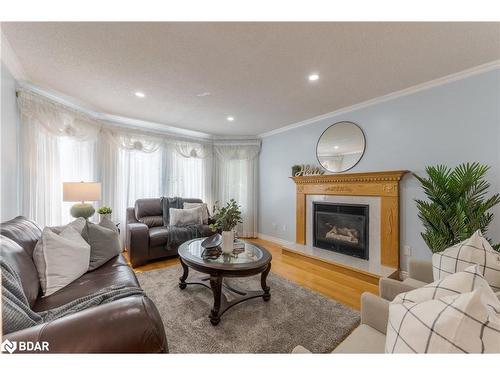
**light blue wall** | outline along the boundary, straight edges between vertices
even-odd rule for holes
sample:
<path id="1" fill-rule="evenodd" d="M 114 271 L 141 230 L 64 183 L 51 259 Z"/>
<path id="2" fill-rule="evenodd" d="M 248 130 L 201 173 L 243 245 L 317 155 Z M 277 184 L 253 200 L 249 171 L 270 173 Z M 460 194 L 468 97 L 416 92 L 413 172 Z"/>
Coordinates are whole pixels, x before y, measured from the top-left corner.
<path id="1" fill-rule="evenodd" d="M 500 95 L 500 70 L 492 71 L 398 98 L 264 138 L 260 158 L 259 213 L 259 233 L 290 241 L 295 241 L 295 185 L 289 178 L 292 164 L 317 164 L 315 153 L 317 139 L 328 126 L 338 121 L 352 121 L 360 125 L 365 133 L 367 142 L 366 152 L 362 160 L 351 172 L 394 170 L 405 169 L 423 175 L 425 166 L 442 163 L 452 167 L 462 162 L 476 161 L 492 166 L 488 179 L 492 185 L 490 193 L 500 191 L 500 122 L 499 117 Z M 412 249 L 412 256 L 424 259 L 432 255 L 420 235 L 422 229 L 413 199 L 424 197 L 417 180 L 408 174 L 402 181 L 401 214 L 401 248 L 408 244 Z M 497 219 L 490 228 L 490 236 L 500 242 L 500 209 L 496 209 Z M 406 259 L 402 255 L 401 262 L 402 268 L 406 270 Z"/>
<path id="2" fill-rule="evenodd" d="M 3 63 L 1 65 L 1 130 L 0 135 L 1 141 L 0 145 L 1 149 L 1 193 L 0 220 L 3 221 L 13 218 L 19 214 L 19 162 L 19 152 L 18 148 L 19 130 L 20 125 L 19 114 L 16 102 L 16 82 L 14 78 Z"/>

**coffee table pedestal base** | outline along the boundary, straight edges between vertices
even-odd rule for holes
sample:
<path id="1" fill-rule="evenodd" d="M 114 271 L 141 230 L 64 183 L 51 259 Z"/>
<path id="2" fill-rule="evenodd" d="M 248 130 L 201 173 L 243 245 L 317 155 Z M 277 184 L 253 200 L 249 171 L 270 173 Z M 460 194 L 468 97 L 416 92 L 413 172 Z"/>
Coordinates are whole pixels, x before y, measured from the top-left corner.
<path id="1" fill-rule="evenodd" d="M 183 268 L 183 274 L 179 279 L 179 287 L 182 291 L 184 289 L 189 285 L 201 285 L 212 290 L 214 301 L 213 306 L 210 312 L 209 318 L 212 325 L 218 325 L 223 314 L 232 307 L 242 302 L 252 299 L 262 297 L 265 302 L 269 301 L 271 297 L 270 288 L 267 284 L 266 281 L 271 268 L 271 263 L 269 263 L 265 270 L 261 274 L 261 284 L 262 290 L 247 291 L 243 291 L 233 287 L 227 283 L 224 276 L 217 275 L 213 275 L 188 282 L 186 281 L 189 273 L 189 268 L 181 259 L 181 263 Z M 223 292 L 223 288 L 228 290 L 240 296 L 230 300 L 229 301 Z"/>

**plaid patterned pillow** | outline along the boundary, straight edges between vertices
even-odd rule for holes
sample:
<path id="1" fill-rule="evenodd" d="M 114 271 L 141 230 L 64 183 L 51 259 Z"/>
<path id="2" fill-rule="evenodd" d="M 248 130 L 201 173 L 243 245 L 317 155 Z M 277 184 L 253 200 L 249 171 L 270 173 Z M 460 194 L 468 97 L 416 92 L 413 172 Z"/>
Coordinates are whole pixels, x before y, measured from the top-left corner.
<path id="1" fill-rule="evenodd" d="M 447 277 L 432 288 L 428 286 L 419 289 L 426 289 L 422 295 L 415 290 L 398 296 L 390 305 L 385 349 L 386 353 L 500 353 L 500 302 L 491 289 L 477 271 L 469 269 Z M 431 299 L 428 293 L 431 289 L 435 291 L 437 298 Z M 464 288 L 471 290 L 465 293 L 457 293 Z M 454 284 L 449 280 L 452 277 Z"/>
<path id="2" fill-rule="evenodd" d="M 397 295 L 391 303 L 400 303 L 409 302 L 418 303 L 451 295 L 455 295 L 473 291 L 481 287 L 489 288 L 488 283 L 483 277 L 481 271 L 481 267 L 478 265 L 473 265 L 468 267 L 464 270 L 453 274 L 417 289 Z"/>
<path id="3" fill-rule="evenodd" d="M 463 270 L 469 266 L 475 264 L 480 265 L 482 274 L 494 291 L 500 291 L 500 253 L 495 251 L 478 229 L 470 238 L 439 253 L 433 254 L 432 259 L 434 280 L 439 280 L 449 275 Z"/>

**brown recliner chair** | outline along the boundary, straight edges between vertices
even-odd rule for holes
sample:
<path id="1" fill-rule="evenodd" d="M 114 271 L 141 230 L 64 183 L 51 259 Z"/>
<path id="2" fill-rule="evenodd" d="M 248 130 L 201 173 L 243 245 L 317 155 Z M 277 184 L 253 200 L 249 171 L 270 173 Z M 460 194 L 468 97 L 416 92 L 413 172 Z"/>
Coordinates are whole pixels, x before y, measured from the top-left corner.
<path id="1" fill-rule="evenodd" d="M 130 296 L 77 312 L 58 319 L 4 335 L 1 340 L 41 342 L 49 342 L 49 353 L 164 353 L 168 352 L 164 327 L 160 316 L 153 302 L 147 296 Z M 13 267 L 20 276 L 23 289 L 31 308 L 35 311 L 45 311 L 65 304 L 111 285 L 120 285 L 136 287 L 140 286 L 133 271 L 121 255 L 116 256 L 102 266 L 84 275 L 48 297 L 42 297 L 38 274 L 32 256 L 35 246 L 41 235 L 41 231 L 36 224 L 22 216 L 0 224 L 0 246 L 2 258 Z"/>
<path id="2" fill-rule="evenodd" d="M 150 199 L 138 199 L 135 203 L 135 207 L 127 208 L 126 229 L 126 248 L 129 254 L 130 261 L 133 267 L 137 267 L 145 264 L 151 260 L 177 255 L 177 247 L 168 248 L 168 243 L 169 235 L 174 231 L 183 229 L 173 226 L 164 226 L 163 219 L 163 206 L 161 198 L 152 198 Z M 205 237 L 213 234 L 209 226 L 205 224 L 198 225 L 198 230 L 200 237 Z M 202 199 L 185 198 L 182 202 L 189 203 L 202 203 Z"/>

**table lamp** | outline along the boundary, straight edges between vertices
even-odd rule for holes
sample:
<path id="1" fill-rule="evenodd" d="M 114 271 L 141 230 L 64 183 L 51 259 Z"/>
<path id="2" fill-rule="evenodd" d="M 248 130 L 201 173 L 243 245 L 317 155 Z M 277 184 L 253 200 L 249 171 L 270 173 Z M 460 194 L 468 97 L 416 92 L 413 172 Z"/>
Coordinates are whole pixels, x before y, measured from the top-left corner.
<path id="1" fill-rule="evenodd" d="M 63 182 L 63 201 L 68 202 L 81 202 L 73 205 L 70 210 L 70 214 L 75 218 L 82 217 L 88 219 L 96 212 L 91 203 L 85 203 L 85 201 L 99 201 L 101 198 L 101 183 L 95 182 L 81 182 Z"/>

